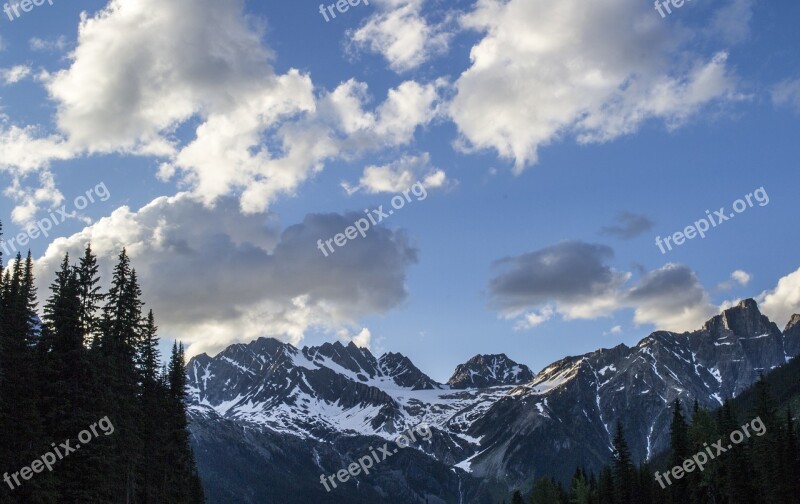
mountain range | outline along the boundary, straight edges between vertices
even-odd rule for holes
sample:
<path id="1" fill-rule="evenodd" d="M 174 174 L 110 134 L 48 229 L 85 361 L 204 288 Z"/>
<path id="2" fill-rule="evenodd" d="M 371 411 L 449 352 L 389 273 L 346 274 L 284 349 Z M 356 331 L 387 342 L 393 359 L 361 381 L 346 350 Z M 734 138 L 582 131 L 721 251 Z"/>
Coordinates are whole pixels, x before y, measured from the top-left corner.
<path id="1" fill-rule="evenodd" d="M 632 347 L 621 345 L 559 360 L 537 373 L 504 355 L 479 355 L 458 366 L 446 384 L 434 381 L 400 353 L 386 353 L 377 358 L 367 349 L 336 342 L 299 349 L 269 337 L 230 346 L 215 356 L 197 355 L 187 364 L 190 429 L 198 468 L 210 502 L 240 503 L 293 502 L 404 503 L 490 503 L 495 496 L 548 475 L 566 481 L 579 466 L 596 472 L 610 459 L 612 430 L 618 421 L 623 425 L 635 462 L 646 461 L 669 445 L 670 404 L 678 397 L 687 405 L 696 400 L 702 407 L 717 408 L 725 398 L 738 396 L 763 374 L 800 355 L 800 315 L 793 316 L 783 331 L 760 312 L 756 302 L 750 298 L 708 320 L 701 329 L 683 333 L 656 331 Z M 421 424 L 429 425 L 433 435 L 377 465 L 371 475 L 362 475 L 327 492 L 319 477 L 340 471 L 375 446 L 393 442 L 398 434 Z"/>

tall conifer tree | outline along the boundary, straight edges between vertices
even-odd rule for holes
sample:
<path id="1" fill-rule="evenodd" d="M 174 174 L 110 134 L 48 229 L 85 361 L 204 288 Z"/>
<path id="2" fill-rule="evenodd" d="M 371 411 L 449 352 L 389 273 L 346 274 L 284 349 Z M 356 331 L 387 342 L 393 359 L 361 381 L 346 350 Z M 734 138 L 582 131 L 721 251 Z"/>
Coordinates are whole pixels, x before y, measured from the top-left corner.
<path id="1" fill-rule="evenodd" d="M 613 440 L 613 461 L 612 466 L 614 481 L 614 500 L 616 504 L 633 504 L 632 498 L 634 493 L 635 477 L 631 453 L 624 435 L 624 430 L 621 423 L 617 421 L 615 434 Z"/>

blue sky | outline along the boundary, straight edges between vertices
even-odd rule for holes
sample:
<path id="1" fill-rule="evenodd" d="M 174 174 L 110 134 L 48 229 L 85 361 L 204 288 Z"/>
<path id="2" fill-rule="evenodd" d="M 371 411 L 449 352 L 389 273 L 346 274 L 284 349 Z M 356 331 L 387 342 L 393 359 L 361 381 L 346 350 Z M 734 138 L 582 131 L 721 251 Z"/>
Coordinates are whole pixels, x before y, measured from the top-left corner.
<path id="1" fill-rule="evenodd" d="M 128 246 L 165 340 L 178 337 L 190 345 L 189 353 L 216 352 L 228 344 L 269 335 L 300 345 L 352 340 L 376 352 L 401 351 L 436 379 L 445 380 L 456 365 L 475 354 L 504 352 L 537 371 L 554 359 L 638 340 L 654 329 L 689 330 L 735 300 L 753 296 L 780 327 L 800 308 L 800 264 L 796 257 L 798 122 L 800 118 L 800 68 L 797 3 L 748 0 L 688 3 L 663 19 L 648 1 L 616 0 L 601 2 L 378 0 L 356 6 L 326 23 L 314 3 L 225 0 L 131 0 L 71 2 L 53 0 L 15 18 L 0 17 L 0 210 L 6 242 L 63 205 L 69 213 L 77 197 L 102 183 L 110 194 L 29 243 L 44 287 L 64 252 L 77 253 L 89 242 L 106 259 Z M 330 238 L 419 179 L 428 193 L 326 258 L 317 248 L 317 240 Z M 679 230 L 761 188 L 770 199 L 663 255 L 654 242 Z"/>

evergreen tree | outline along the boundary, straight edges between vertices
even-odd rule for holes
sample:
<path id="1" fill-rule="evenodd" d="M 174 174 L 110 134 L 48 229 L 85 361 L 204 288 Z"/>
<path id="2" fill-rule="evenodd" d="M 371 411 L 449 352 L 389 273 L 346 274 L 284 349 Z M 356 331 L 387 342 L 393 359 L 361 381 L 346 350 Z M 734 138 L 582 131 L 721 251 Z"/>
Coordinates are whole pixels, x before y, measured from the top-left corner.
<path id="1" fill-rule="evenodd" d="M 142 327 L 141 302 L 141 291 L 125 249 L 120 253 L 118 262 L 113 271 L 111 286 L 107 295 L 100 324 L 101 332 L 99 345 L 103 376 L 106 382 L 102 401 L 103 407 L 118 432 L 113 438 L 110 456 L 118 470 L 107 482 L 106 493 L 114 502 L 133 502 L 139 489 L 137 477 L 143 453 L 141 436 L 142 416 L 136 360 Z"/>
<path id="2" fill-rule="evenodd" d="M 615 484 L 612 472 L 609 466 L 605 466 L 601 472 L 598 484 L 598 500 L 599 504 L 615 504 Z"/>
<path id="3" fill-rule="evenodd" d="M 653 502 L 654 480 L 654 472 L 649 463 L 644 462 L 635 473 L 637 478 L 634 497 L 634 502 L 644 504 Z"/>
<path id="4" fill-rule="evenodd" d="M 145 324 L 142 337 L 142 342 L 138 349 L 137 362 L 141 390 L 142 418 L 142 427 L 141 431 L 144 453 L 149 454 L 147 458 L 140 459 L 139 479 L 142 483 L 140 489 L 140 501 L 146 504 L 155 504 L 162 500 L 162 474 L 169 471 L 165 449 L 167 438 L 164 434 L 164 423 L 168 420 L 167 409 L 168 401 L 164 399 L 170 394 L 159 374 L 159 358 L 157 330 L 152 310 L 149 310 Z"/>
<path id="5" fill-rule="evenodd" d="M 159 366 L 160 357 L 158 347 L 159 339 L 157 335 L 157 329 L 153 312 L 151 309 L 146 318 L 142 334 L 142 341 L 138 348 L 137 364 L 141 386 L 144 392 L 149 389 L 154 390 L 158 382 Z"/>
<path id="6" fill-rule="evenodd" d="M 788 408 L 785 426 L 785 443 L 783 447 L 780 464 L 781 468 L 781 497 L 784 503 L 793 503 L 800 494 L 800 480 L 798 480 L 798 474 L 800 474 L 800 455 L 798 452 L 798 436 L 794 426 L 792 412 L 791 408 Z"/>
<path id="7" fill-rule="evenodd" d="M 779 454 L 781 450 L 781 446 L 785 444 L 785 435 L 778 420 L 777 409 L 768 384 L 761 374 L 755 386 L 757 400 L 755 408 L 751 416 L 760 420 L 769 435 L 753 435 L 749 440 L 751 447 L 750 453 L 752 458 L 753 467 L 758 486 L 762 489 L 759 496 L 764 498 L 770 503 L 781 503 L 781 488 L 784 484 L 781 480 L 781 471 Z"/>
<path id="8" fill-rule="evenodd" d="M 531 493 L 530 500 L 531 504 L 551 504 L 560 502 L 560 497 L 558 487 L 551 478 L 542 478 L 535 483 Z"/>
<path id="9" fill-rule="evenodd" d="M 667 504 L 675 501 L 690 504 L 795 504 L 800 493 L 799 483 L 800 463 L 798 456 L 798 439 L 800 427 L 793 417 L 790 408 L 783 420 L 778 420 L 776 401 L 770 389 L 773 383 L 782 401 L 790 400 L 797 392 L 795 368 L 775 371 L 777 379 L 762 380 L 736 399 L 736 404 L 753 405 L 745 425 L 738 420 L 733 401 L 726 400 L 714 416 L 695 401 L 692 408 L 692 419 L 689 425 L 679 402 L 673 403 L 671 433 L 672 449 L 668 453 L 656 455 L 653 459 L 660 473 L 680 465 L 694 455 L 701 453 L 708 454 L 703 471 L 697 469 L 684 475 L 689 491 L 687 500 L 680 501 L 666 489 L 655 483 L 651 462 L 645 462 L 633 471 L 633 481 L 628 485 L 622 483 L 633 464 L 624 462 L 630 458 L 620 424 L 616 429 L 614 439 L 614 459 L 601 470 L 599 481 L 590 477 L 588 502 L 595 504 L 614 504 L 625 497 L 625 486 L 632 488 L 630 501 L 639 504 Z M 540 491 L 539 498 L 530 499 L 534 504 L 564 502 L 559 487 L 550 478 L 542 478 L 533 486 Z M 585 471 L 578 469 L 573 477 L 567 502 L 583 502 Z M 771 465 L 775 474 L 766 475 L 763 468 Z M 553 490 L 543 497 L 542 489 Z M 670 485 L 678 481 L 672 475 Z M 736 439 L 741 433 L 741 443 Z"/>
<path id="10" fill-rule="evenodd" d="M 590 498 L 590 504 L 599 504 L 599 487 L 598 482 L 593 472 L 589 476 Z"/>
<path id="11" fill-rule="evenodd" d="M 688 474 L 686 478 L 690 488 L 691 504 L 709 504 L 722 501 L 718 486 L 718 464 L 710 459 L 702 471 L 698 470 Z M 696 406 L 692 421 L 688 431 L 690 453 L 694 454 L 705 450 L 707 443 L 719 438 L 713 417 L 706 409 Z"/>
<path id="12" fill-rule="evenodd" d="M 102 301 L 104 297 L 100 287 L 99 267 L 97 263 L 97 257 L 92 253 L 91 244 L 87 244 L 83 257 L 81 257 L 77 270 L 77 275 L 79 288 L 80 304 L 80 310 L 79 317 L 84 336 L 85 341 L 90 342 L 94 341 L 99 330 L 98 312 Z"/>
<path id="13" fill-rule="evenodd" d="M 5 467 L 22 467 L 30 463 L 43 449 L 42 427 L 37 390 L 39 385 L 33 348 L 39 334 L 32 260 L 29 252 L 24 263 L 19 252 L 11 269 L 6 271 L 3 283 L 2 306 L 2 340 L 0 344 L 0 390 L 0 462 Z M 4 484 L 2 502 L 34 502 L 38 500 L 37 495 L 47 484 L 47 478 L 39 478 L 27 482 L 11 492 Z"/>
<path id="14" fill-rule="evenodd" d="M 682 407 L 680 399 L 675 399 L 673 406 L 673 414 L 670 428 L 671 450 L 669 462 L 669 467 L 682 466 L 684 461 L 688 458 L 690 454 L 689 450 L 688 427 L 682 411 Z M 669 488 L 670 502 L 674 504 L 684 504 L 690 501 L 688 486 L 688 479 L 685 475 L 682 479 L 675 479 Z"/>
<path id="15" fill-rule="evenodd" d="M 621 422 L 617 421 L 615 433 L 613 440 L 613 460 L 612 467 L 614 482 L 614 502 L 617 504 L 633 504 L 633 500 L 635 480 L 634 468 L 630 451 L 624 435 L 624 431 Z"/>
<path id="16" fill-rule="evenodd" d="M 573 477 L 570 490 L 569 501 L 572 504 L 591 504 L 591 491 L 589 483 L 583 470 L 578 469 Z"/>
<path id="17" fill-rule="evenodd" d="M 43 383 L 41 388 L 42 402 L 42 412 L 48 436 L 52 439 L 69 439 L 96 420 L 92 395 L 94 390 L 88 351 L 84 343 L 84 333 L 80 319 L 80 296 L 77 270 L 69 264 L 69 256 L 65 255 L 55 281 L 50 285 L 51 294 L 44 307 L 43 334 L 37 345 L 39 359 L 42 364 Z M 92 450 L 78 451 L 61 463 L 54 473 L 58 480 L 60 502 L 89 502 L 97 497 L 94 488 L 94 473 L 87 470 L 87 464 L 95 446 Z"/>
<path id="18" fill-rule="evenodd" d="M 167 482 L 169 502 L 182 503 L 189 503 L 198 495 L 202 495 L 202 488 L 196 471 L 194 459 L 189 443 L 188 432 L 188 425 L 185 402 L 186 386 L 186 380 L 183 345 L 175 342 L 171 354 L 168 367 L 169 399 L 170 399 L 167 428 L 168 436 L 168 465 L 172 468 L 171 477 Z"/>
<path id="19" fill-rule="evenodd" d="M 751 462 L 744 445 L 732 445 L 717 461 L 719 465 L 721 490 L 724 499 L 729 503 L 751 504 L 757 502 L 755 484 L 752 473 Z M 730 400 L 726 400 L 718 413 L 718 431 L 723 437 L 736 430 L 740 427 L 737 417 Z"/>

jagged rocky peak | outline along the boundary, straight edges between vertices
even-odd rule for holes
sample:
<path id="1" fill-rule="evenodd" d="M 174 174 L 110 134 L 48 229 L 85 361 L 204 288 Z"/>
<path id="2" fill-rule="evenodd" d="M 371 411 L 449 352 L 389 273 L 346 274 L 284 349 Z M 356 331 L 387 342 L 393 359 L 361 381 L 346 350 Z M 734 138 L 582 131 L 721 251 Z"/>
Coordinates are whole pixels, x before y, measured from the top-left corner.
<path id="1" fill-rule="evenodd" d="M 795 357 L 800 355 L 800 314 L 793 314 L 784 330 L 784 339 L 785 351 L 787 358 Z"/>
<path id="2" fill-rule="evenodd" d="M 288 350 L 290 352 L 295 349 L 290 344 L 282 342 L 274 338 L 261 337 L 246 344 L 242 343 L 233 344 L 226 348 L 211 360 L 219 360 L 234 361 L 242 365 L 248 365 L 253 362 L 257 362 L 262 365 L 265 362 L 271 362 L 285 355 Z"/>
<path id="3" fill-rule="evenodd" d="M 209 365 L 216 367 L 220 366 L 224 368 L 238 369 L 240 372 L 246 370 L 253 372 L 258 370 L 267 362 L 271 362 L 277 357 L 283 355 L 285 345 L 277 340 L 265 338 L 260 338 L 247 344 L 237 343 L 229 346 L 213 357 L 202 354 L 194 357 L 189 361 L 188 368 L 198 366 L 205 367 Z"/>
<path id="4" fill-rule="evenodd" d="M 421 390 L 438 389 L 442 386 L 436 382 L 416 367 L 409 358 L 399 353 L 390 352 L 383 355 L 379 358 L 379 367 L 383 374 L 392 378 L 399 386 L 410 388 L 414 390 Z"/>
<path id="5" fill-rule="evenodd" d="M 367 378 L 373 378 L 380 375 L 377 359 L 371 353 L 368 349 L 358 347 L 352 341 L 345 345 L 337 341 L 333 343 L 326 343 L 317 347 L 304 347 L 302 351 L 305 356 L 313 362 L 324 365 L 331 362 L 340 366 L 345 369 L 354 373 L 363 381 Z"/>
<path id="6" fill-rule="evenodd" d="M 785 328 L 784 332 L 795 331 L 800 331 L 800 314 L 794 314 L 790 319 Z"/>
<path id="7" fill-rule="evenodd" d="M 236 344 L 212 358 L 204 354 L 195 357 L 187 370 L 191 411 L 195 414 L 194 424 L 222 428 L 221 418 L 243 433 L 234 455 L 222 463 L 232 463 L 243 448 L 263 453 L 263 443 L 252 441 L 253 425 L 284 443 L 289 438 L 300 438 L 295 461 L 306 465 L 308 474 L 319 474 L 319 467 L 339 467 L 339 441 L 352 436 L 388 436 L 423 422 L 435 428 L 435 441 L 419 452 L 448 465 L 466 468 L 472 477 L 486 477 L 520 486 L 532 473 L 572 476 L 575 467 L 585 465 L 596 472 L 607 463 L 615 423 L 622 422 L 634 461 L 644 461 L 669 447 L 670 405 L 675 398 L 715 409 L 728 397 L 735 397 L 758 380 L 759 375 L 781 365 L 800 352 L 800 315 L 792 316 L 784 332 L 761 313 L 754 300 L 746 300 L 707 321 L 701 330 L 683 332 L 655 331 L 634 346 L 621 345 L 555 361 L 536 375 L 504 354 L 476 356 L 458 367 L 446 386 L 434 382 L 401 353 L 386 353 L 379 358 L 353 344 L 331 343 L 301 350 L 265 337 L 246 345 Z M 219 453 L 208 454 L 207 446 L 198 451 L 218 464 Z M 351 442 L 363 449 L 365 438 Z M 199 435 L 192 437 L 206 443 L 209 436 Z M 320 455 L 329 443 L 330 457 Z"/>
<path id="8" fill-rule="evenodd" d="M 268 337 L 261 337 L 248 344 L 248 348 L 255 354 L 265 357 L 265 361 L 273 361 L 288 354 L 293 354 L 297 352 L 296 348 L 290 344 L 282 342 L 274 338 Z"/>
<path id="9" fill-rule="evenodd" d="M 531 381 L 535 377 L 527 366 L 513 361 L 504 354 L 496 354 L 494 355 L 476 355 L 465 363 L 458 366 L 448 382 L 451 388 L 457 389 L 480 388 L 502 385 L 517 385 Z"/>
<path id="10" fill-rule="evenodd" d="M 723 330 L 729 330 L 739 337 L 747 335 L 771 333 L 780 333 L 778 327 L 765 316 L 761 314 L 758 306 L 755 300 L 751 299 L 745 299 L 735 306 L 724 311 L 711 319 L 704 325 L 704 329 L 714 332 L 720 332 Z"/>
<path id="11" fill-rule="evenodd" d="M 595 353 L 600 361 L 608 361 L 613 362 L 630 354 L 631 348 L 623 343 L 621 343 L 612 348 L 600 348 Z M 647 344 L 647 337 L 639 342 L 638 346 L 643 346 Z"/>
<path id="12" fill-rule="evenodd" d="M 206 353 L 202 353 L 195 356 L 190 359 L 187 365 L 187 369 L 188 369 L 194 366 L 198 366 L 202 367 L 208 365 L 213 359 Z"/>
<path id="13" fill-rule="evenodd" d="M 735 306 L 724 311 L 707 322 L 698 333 L 700 340 L 707 345 L 714 343 L 716 360 L 721 361 L 719 368 L 728 367 L 730 363 L 742 362 L 741 366 L 769 369 L 785 362 L 790 355 L 787 351 L 783 334 L 776 324 L 763 315 L 754 300 L 746 299 Z M 705 358 L 711 358 L 707 351 L 703 351 Z"/>

